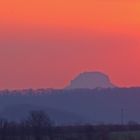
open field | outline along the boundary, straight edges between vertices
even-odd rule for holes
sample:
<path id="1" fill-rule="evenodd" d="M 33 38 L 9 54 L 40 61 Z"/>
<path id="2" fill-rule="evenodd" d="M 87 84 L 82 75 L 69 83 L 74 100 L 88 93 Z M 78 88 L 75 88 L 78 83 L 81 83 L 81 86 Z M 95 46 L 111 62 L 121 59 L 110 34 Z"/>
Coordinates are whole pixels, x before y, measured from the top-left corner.
<path id="1" fill-rule="evenodd" d="M 140 140 L 140 131 L 128 131 L 124 132 L 112 132 L 109 137 L 110 140 Z"/>

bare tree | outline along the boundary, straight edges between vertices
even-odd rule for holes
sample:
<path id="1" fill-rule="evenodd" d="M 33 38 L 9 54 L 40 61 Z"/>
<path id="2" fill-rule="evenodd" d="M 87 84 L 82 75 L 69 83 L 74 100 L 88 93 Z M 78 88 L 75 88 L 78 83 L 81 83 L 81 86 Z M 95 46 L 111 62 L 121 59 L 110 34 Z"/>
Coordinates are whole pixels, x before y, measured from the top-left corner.
<path id="1" fill-rule="evenodd" d="M 45 137 L 46 137 L 52 140 L 52 122 L 48 116 L 44 111 L 32 111 L 29 116 L 26 122 L 28 127 L 29 127 L 33 136 L 35 140 L 42 140 L 44 136 Z"/>

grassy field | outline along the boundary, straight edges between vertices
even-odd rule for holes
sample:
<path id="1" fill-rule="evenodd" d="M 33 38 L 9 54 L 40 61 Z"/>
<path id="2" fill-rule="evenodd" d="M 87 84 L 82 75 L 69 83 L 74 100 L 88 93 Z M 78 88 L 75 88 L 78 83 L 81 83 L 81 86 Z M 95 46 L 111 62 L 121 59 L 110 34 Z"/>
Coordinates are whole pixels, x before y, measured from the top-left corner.
<path id="1" fill-rule="evenodd" d="M 134 132 L 130 131 L 132 132 L 126 131 L 128 132 L 112 132 L 109 137 L 110 137 L 110 140 L 140 140 L 140 131 L 132 131 Z"/>

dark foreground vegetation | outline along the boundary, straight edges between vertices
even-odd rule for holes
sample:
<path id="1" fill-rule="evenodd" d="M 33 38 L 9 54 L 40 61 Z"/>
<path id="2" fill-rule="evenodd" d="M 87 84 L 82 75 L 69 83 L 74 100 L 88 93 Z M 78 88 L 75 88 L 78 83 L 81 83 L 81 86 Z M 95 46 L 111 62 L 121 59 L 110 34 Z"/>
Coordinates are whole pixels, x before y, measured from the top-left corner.
<path id="1" fill-rule="evenodd" d="M 4 119 L 0 119 L 0 140 L 139 140 L 138 134 L 139 134 L 140 129 L 140 125 L 136 124 L 122 125 L 87 125 L 83 125 L 63 126 L 55 126 L 48 116 L 44 111 L 31 111 L 28 118 L 22 121 L 18 122 L 12 122 Z M 130 131 L 131 133 L 135 133 L 130 135 Z M 135 138 L 136 134 L 138 138 Z M 123 135 L 127 135 L 123 137 Z"/>

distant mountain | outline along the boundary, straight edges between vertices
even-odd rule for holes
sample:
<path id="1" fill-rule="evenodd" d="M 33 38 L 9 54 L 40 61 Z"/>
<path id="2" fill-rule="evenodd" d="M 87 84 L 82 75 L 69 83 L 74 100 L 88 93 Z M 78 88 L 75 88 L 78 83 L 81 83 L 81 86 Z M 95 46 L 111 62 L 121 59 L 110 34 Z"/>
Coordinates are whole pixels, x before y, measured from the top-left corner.
<path id="1" fill-rule="evenodd" d="M 63 125 L 67 124 L 84 123 L 121 123 L 122 117 L 122 108 L 124 111 L 124 123 L 131 121 L 135 121 L 140 123 L 140 113 L 139 109 L 140 103 L 140 88 L 111 88 L 103 89 L 98 88 L 96 89 L 77 89 L 55 90 L 52 89 L 48 90 L 43 89 L 39 90 L 32 90 L 10 91 L 0 91 L 0 118 L 7 118 L 11 120 L 19 120 L 26 117 L 29 111 L 36 110 L 43 110 L 47 112 L 51 119 L 55 121 L 57 124 L 61 124 Z"/>
<path id="2" fill-rule="evenodd" d="M 106 74 L 99 72 L 85 72 L 83 73 L 82 73 L 75 78 L 73 78 L 75 79 L 71 81 L 69 86 L 66 87 L 66 89 L 77 89 L 86 88 L 90 89 L 101 88 L 112 88 L 116 86 L 112 84 L 109 78 Z"/>
<path id="3" fill-rule="evenodd" d="M 83 122 L 84 120 L 84 119 L 75 113 L 73 113 L 66 111 L 58 109 L 49 108 L 46 106 L 44 106 L 40 104 L 31 103 L 33 104 L 11 104 L 5 107 L 3 107 L 3 108 L 0 112 L 0 116 L 1 118 L 5 118 L 9 120 L 10 121 L 20 121 L 25 119 L 28 118 L 30 112 L 32 111 L 41 110 L 45 111 L 54 123 L 58 125 L 61 124 L 65 125 L 72 124 L 79 122 Z"/>

